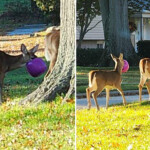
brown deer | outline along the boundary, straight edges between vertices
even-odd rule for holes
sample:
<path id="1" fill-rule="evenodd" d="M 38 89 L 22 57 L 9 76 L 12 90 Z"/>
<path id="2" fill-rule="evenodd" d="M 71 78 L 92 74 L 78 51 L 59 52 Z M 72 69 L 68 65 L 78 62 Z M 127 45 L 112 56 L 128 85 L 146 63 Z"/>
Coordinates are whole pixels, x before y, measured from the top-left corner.
<path id="1" fill-rule="evenodd" d="M 10 71 L 14 70 L 23 66 L 30 60 L 37 57 L 35 54 L 35 53 L 38 49 L 38 46 L 40 45 L 37 45 L 28 51 L 25 45 L 23 43 L 21 46 L 21 52 L 23 53 L 17 56 L 15 56 L 9 55 L 2 51 L 0 51 L 0 105 L 2 102 L 2 91 L 4 78 L 6 73 Z"/>
<path id="2" fill-rule="evenodd" d="M 144 85 L 145 84 L 147 88 L 149 95 L 149 100 L 150 98 L 150 81 L 145 82 L 147 81 L 145 80 L 150 79 L 150 58 L 143 58 L 145 59 L 141 59 L 139 65 L 140 72 L 140 76 L 139 91 L 139 100 L 141 103 L 142 99 L 142 89 Z M 145 83 L 146 82 L 146 85 Z"/>
<path id="3" fill-rule="evenodd" d="M 51 61 L 49 67 L 48 71 L 45 76 L 46 77 L 50 74 L 56 62 L 57 58 L 59 45 L 60 35 L 60 29 L 56 27 L 50 27 L 52 28 L 48 28 L 46 37 L 45 38 L 45 56 L 47 61 Z"/>
<path id="4" fill-rule="evenodd" d="M 109 100 L 109 91 L 112 89 L 117 89 L 119 91 L 123 98 L 123 104 L 126 105 L 126 99 L 125 99 L 123 91 L 121 87 L 121 83 L 122 79 L 121 78 L 122 72 L 122 68 L 124 64 L 123 58 L 123 54 L 121 53 L 118 59 L 117 57 L 116 57 L 111 54 L 111 56 L 115 63 L 115 67 L 114 70 L 94 70 L 89 72 L 89 86 L 86 90 L 87 97 L 88 103 L 88 109 L 92 108 L 91 107 L 90 93 L 93 92 L 95 92 L 92 95 L 94 100 L 97 107 L 97 110 L 99 110 L 99 106 L 97 100 L 97 96 L 104 90 L 102 89 L 106 89 L 106 108 L 108 108 Z"/>

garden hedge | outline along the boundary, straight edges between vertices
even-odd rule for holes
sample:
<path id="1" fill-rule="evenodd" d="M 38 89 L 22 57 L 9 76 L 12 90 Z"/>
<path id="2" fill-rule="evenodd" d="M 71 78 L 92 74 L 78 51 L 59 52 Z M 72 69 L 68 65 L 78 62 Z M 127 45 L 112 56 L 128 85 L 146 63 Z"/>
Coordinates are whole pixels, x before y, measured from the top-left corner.
<path id="1" fill-rule="evenodd" d="M 146 57 L 150 58 L 150 40 L 145 40 L 143 41 L 144 40 L 140 41 L 137 43 L 137 46 L 138 56 L 140 56 L 140 58 L 145 58 Z"/>
<path id="2" fill-rule="evenodd" d="M 93 67 L 101 66 L 99 67 L 104 66 L 108 66 L 108 63 L 109 65 L 111 59 L 110 56 L 105 49 L 77 49 L 77 65 L 80 66 L 95 66 Z"/>

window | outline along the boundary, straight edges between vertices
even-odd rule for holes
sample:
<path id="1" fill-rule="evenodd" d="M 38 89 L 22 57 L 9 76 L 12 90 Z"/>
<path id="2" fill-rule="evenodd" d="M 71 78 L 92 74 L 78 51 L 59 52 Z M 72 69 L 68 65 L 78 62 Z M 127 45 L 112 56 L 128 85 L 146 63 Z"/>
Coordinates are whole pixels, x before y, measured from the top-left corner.
<path id="1" fill-rule="evenodd" d="M 97 44 L 97 48 L 103 48 L 103 44 Z"/>

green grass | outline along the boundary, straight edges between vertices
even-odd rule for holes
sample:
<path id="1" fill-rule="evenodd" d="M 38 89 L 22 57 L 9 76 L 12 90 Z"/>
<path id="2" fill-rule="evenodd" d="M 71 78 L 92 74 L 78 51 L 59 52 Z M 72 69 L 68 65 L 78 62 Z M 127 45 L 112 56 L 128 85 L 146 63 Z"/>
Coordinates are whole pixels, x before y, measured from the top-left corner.
<path id="1" fill-rule="evenodd" d="M 140 79 L 139 68 L 137 67 L 130 67 L 129 71 L 127 73 L 123 73 L 122 76 L 122 89 L 125 90 L 138 90 L 138 86 Z M 114 68 L 109 67 L 102 68 L 94 67 L 77 67 L 77 93 L 85 93 L 85 90 L 88 86 L 88 73 L 92 70 L 99 70 L 97 69 L 110 70 Z"/>
<path id="2" fill-rule="evenodd" d="M 96 111 L 96 109 L 86 110 L 85 109 L 79 110 L 76 111 L 76 117 L 77 135 L 76 146 L 78 150 L 112 150 L 125 150 L 129 149 L 136 150 L 149 150 L 150 148 L 150 142 L 149 144 L 150 138 L 150 102 L 143 102 L 142 104 L 136 103 L 127 105 L 126 107 L 122 106 L 109 107 L 107 111 L 105 108 L 101 108 L 99 112 Z"/>
<path id="3" fill-rule="evenodd" d="M 59 95 L 53 102 L 47 103 L 43 103 L 37 106 L 19 106 L 18 103 L 20 100 L 37 88 L 39 84 L 43 81 L 43 75 L 37 78 L 34 78 L 29 75 L 25 69 L 26 68 L 22 68 L 11 72 L 6 75 L 5 80 L 4 97 L 6 101 L 0 107 L 0 150 L 22 150 L 26 149 L 30 150 L 37 149 L 43 150 L 56 149 L 66 149 L 70 150 L 74 149 L 75 145 L 75 106 L 73 103 L 61 105 L 61 98 Z"/>
<path id="4" fill-rule="evenodd" d="M 14 71 L 12 71 L 6 74 L 4 82 L 4 94 L 7 99 L 9 97 L 11 99 L 24 97 L 28 94 L 35 90 L 38 86 L 41 82 L 42 83 L 44 76 L 44 74 L 39 77 L 34 78 L 28 74 L 28 73 L 25 67 L 18 69 Z"/>

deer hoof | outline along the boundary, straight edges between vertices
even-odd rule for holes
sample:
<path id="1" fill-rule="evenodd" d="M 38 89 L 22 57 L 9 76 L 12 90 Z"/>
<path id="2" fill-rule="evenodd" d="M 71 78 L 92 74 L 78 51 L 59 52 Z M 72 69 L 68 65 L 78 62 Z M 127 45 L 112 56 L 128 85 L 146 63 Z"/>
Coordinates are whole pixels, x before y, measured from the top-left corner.
<path id="1" fill-rule="evenodd" d="M 88 105 L 88 110 L 92 109 L 91 108 L 91 104 L 89 107 Z"/>
<path id="2" fill-rule="evenodd" d="M 98 106 L 97 109 L 98 112 L 100 110 Z"/>

